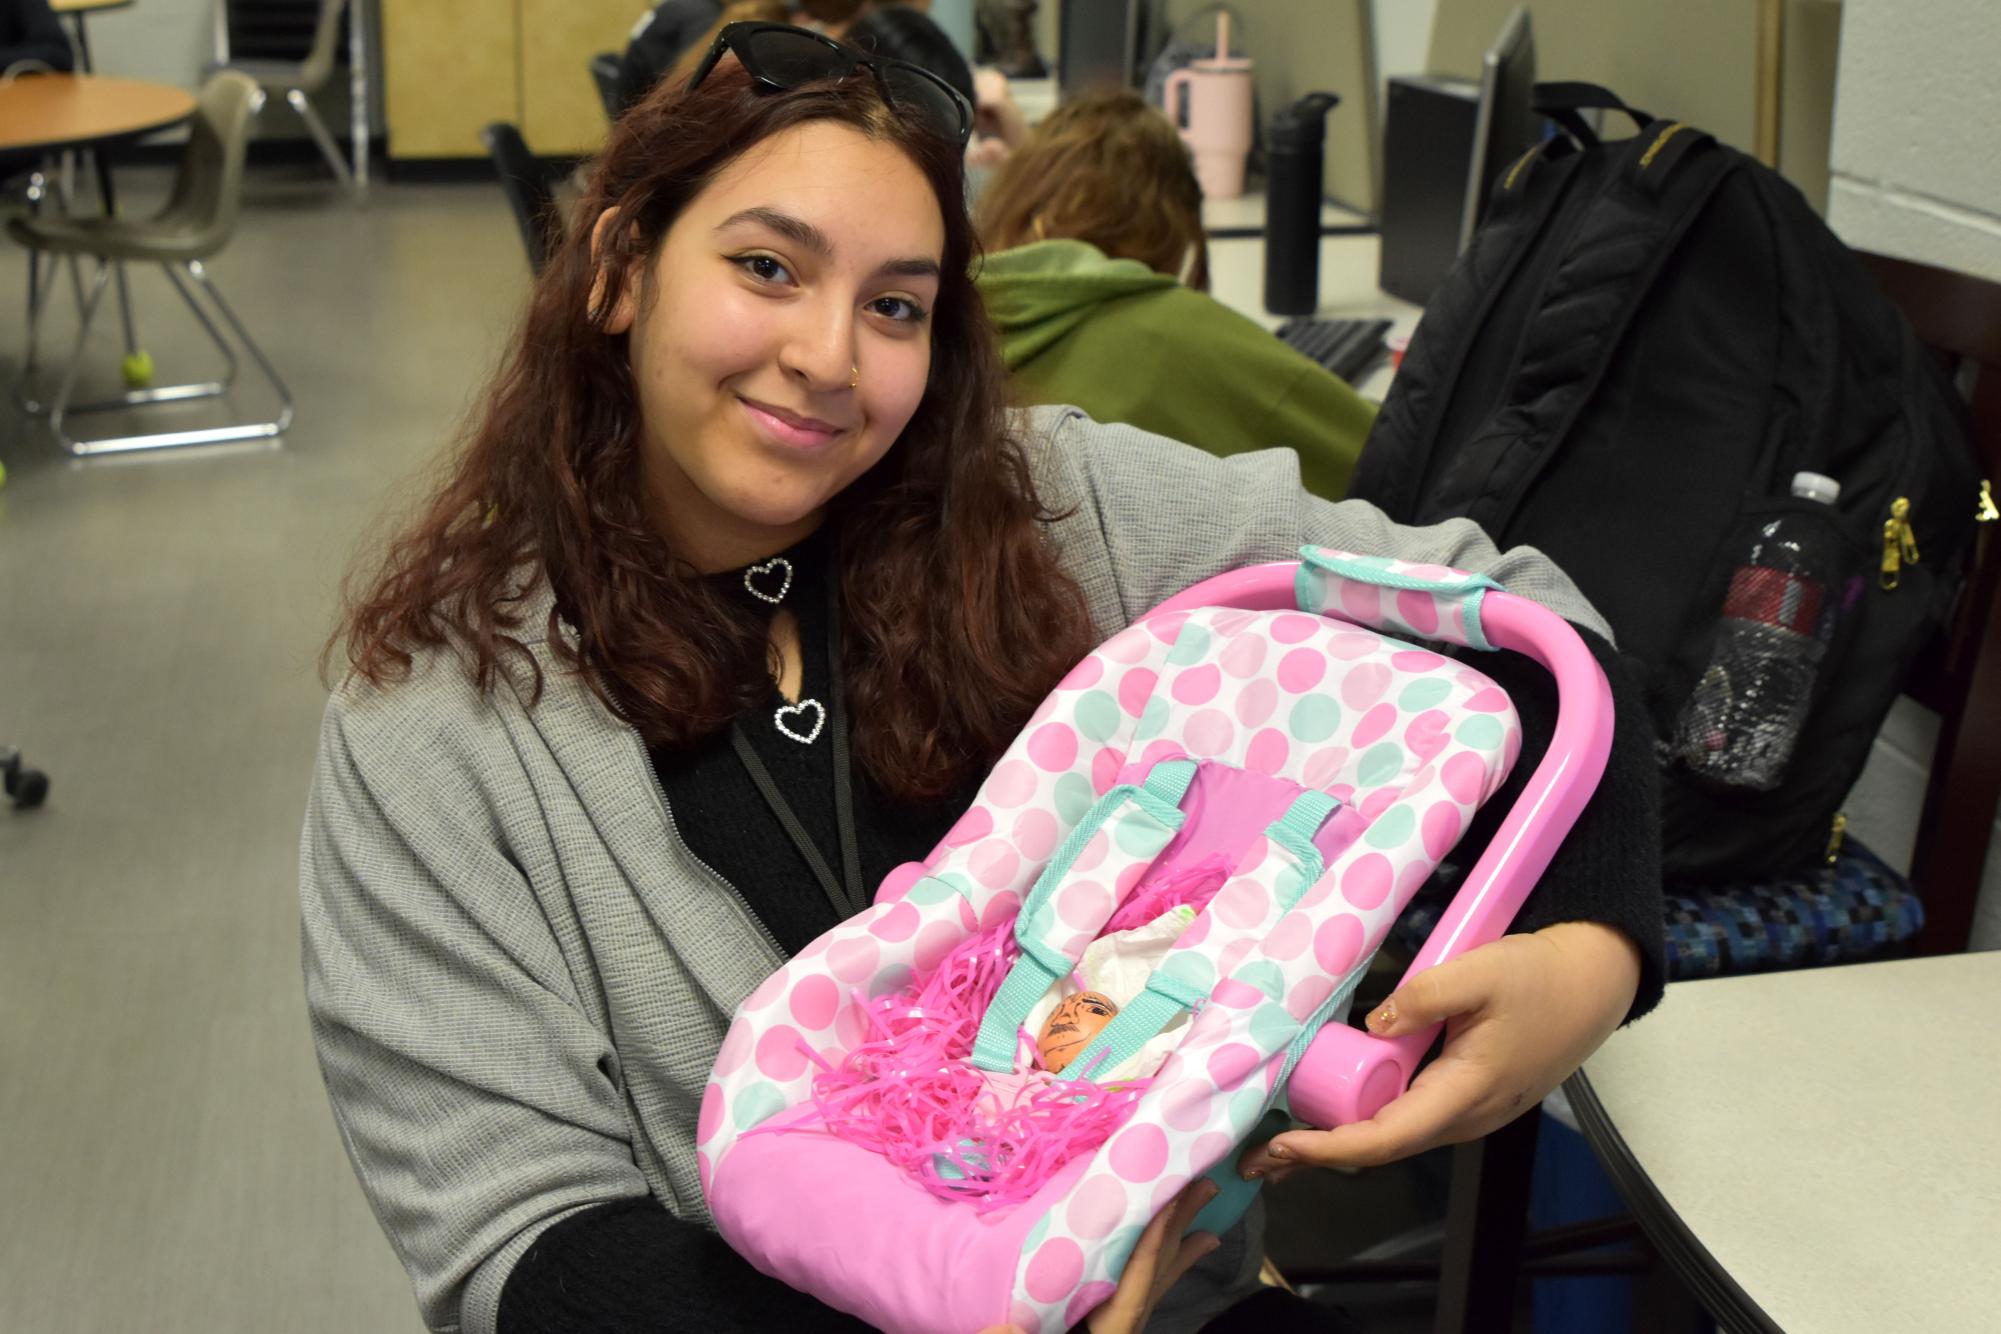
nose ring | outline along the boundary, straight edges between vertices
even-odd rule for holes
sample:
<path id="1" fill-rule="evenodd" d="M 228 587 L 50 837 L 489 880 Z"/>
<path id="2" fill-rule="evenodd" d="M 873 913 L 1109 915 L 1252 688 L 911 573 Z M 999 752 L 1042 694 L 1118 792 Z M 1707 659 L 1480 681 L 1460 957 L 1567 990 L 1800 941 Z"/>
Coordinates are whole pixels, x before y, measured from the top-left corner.
<path id="1" fill-rule="evenodd" d="M 850 389 L 857 388 L 859 383 L 859 373 L 858 366 L 851 367 L 851 378 L 849 384 Z"/>

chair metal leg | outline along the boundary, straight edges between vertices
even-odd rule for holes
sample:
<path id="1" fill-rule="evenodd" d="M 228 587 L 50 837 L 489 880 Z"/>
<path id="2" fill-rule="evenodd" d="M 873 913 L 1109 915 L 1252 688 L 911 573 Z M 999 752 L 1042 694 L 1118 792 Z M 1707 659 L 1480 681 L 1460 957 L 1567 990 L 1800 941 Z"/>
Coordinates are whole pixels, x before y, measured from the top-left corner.
<path id="1" fill-rule="evenodd" d="M 369 177 L 369 93 L 367 43 L 365 23 L 366 5 L 356 3 L 348 11 L 349 35 L 349 71 L 351 150 L 353 157 L 353 177 L 357 196 L 365 196 Z"/>
<path id="2" fill-rule="evenodd" d="M 111 275 L 112 266 L 109 261 L 99 260 L 93 279 L 79 315 L 79 322 L 71 354 L 55 396 L 49 407 L 50 424 L 58 442 L 69 448 L 69 442 L 62 429 L 62 423 L 82 360 L 84 348 L 97 307 Z"/>
<path id="3" fill-rule="evenodd" d="M 292 89 L 286 93 L 287 101 L 299 115 L 343 187 L 359 196 L 359 188 L 338 148 L 302 90 Z"/>
<path id="4" fill-rule="evenodd" d="M 114 274 L 126 356 L 136 358 L 140 351 L 132 310 L 125 267 L 122 262 L 114 262 Z M 110 165 L 103 150 L 92 150 L 91 160 L 104 216 L 110 218 L 117 217 L 117 202 Z"/>
<path id="5" fill-rule="evenodd" d="M 280 398 L 281 412 L 272 420 L 238 425 L 85 440 L 74 439 L 64 428 L 64 416 L 105 407 L 127 406 L 129 401 L 156 402 L 167 398 L 208 396 L 199 392 L 174 392 L 204 389 L 219 393 L 221 386 L 179 386 L 133 394 L 99 404 L 71 407 L 69 403 L 89 326 L 110 274 L 109 266 L 101 262 L 86 302 L 71 360 L 50 411 L 50 425 L 63 450 L 78 457 L 258 439 L 275 439 L 288 429 L 294 418 L 294 403 L 282 379 L 208 277 L 201 261 L 190 261 L 180 266 L 164 265 L 174 285 L 195 311 L 201 324 L 230 358 L 233 376 L 236 359 L 214 323 L 209 319 L 183 275 L 205 294 L 238 343 L 248 352 Z"/>
<path id="6" fill-rule="evenodd" d="M 1439 1300 L 1434 1328 L 1437 1334 L 1506 1334 L 1511 1330 L 1541 1113 L 1539 1105 L 1481 1140 L 1457 1146 L 1454 1153 L 1446 1246 L 1441 1268 Z"/>
<path id="7" fill-rule="evenodd" d="M 74 415 L 149 404 L 220 396 L 234 384 L 239 368 L 237 353 L 181 278 L 174 265 L 163 263 L 162 269 L 225 360 L 225 370 L 219 379 L 127 390 L 111 397 L 66 405 L 66 412 Z M 31 416 L 48 415 L 51 406 L 32 397 L 32 373 L 35 367 L 38 310 L 31 305 L 27 356 L 15 387 L 15 401 L 20 410 Z M 122 274 L 122 268 L 114 264 L 114 274 Z"/>

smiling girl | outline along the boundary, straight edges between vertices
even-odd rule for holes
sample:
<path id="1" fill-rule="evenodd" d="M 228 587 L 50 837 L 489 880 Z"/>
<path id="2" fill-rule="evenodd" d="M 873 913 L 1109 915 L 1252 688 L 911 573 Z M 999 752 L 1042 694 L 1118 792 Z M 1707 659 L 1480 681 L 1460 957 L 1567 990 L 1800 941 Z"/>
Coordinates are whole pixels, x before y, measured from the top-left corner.
<path id="1" fill-rule="evenodd" d="M 960 171 L 970 109 L 935 80 L 792 29 L 750 24 L 727 30 L 687 88 L 658 89 L 619 122 L 582 203 L 582 220 L 542 278 L 470 435 L 406 527 L 356 584 L 337 640 L 346 668 L 326 712 L 301 852 L 304 964 L 315 1042 L 344 1144 L 433 1330 L 487 1331 L 853 1328 L 855 1323 L 752 1271 L 710 1232 L 695 1144 L 700 1098 L 731 1011 L 789 955 L 856 910 L 891 867 L 927 854 L 1042 697 L 1095 642 L 1194 580 L 1313 542 L 1483 570 L 1577 621 L 1604 654 L 1602 624 L 1560 573 L 1534 551 L 1499 552 L 1470 524 L 1402 530 L 1365 505 L 1313 500 L 1282 450 L 1225 459 L 1062 409 L 1008 412 L 1001 368 L 970 277 L 976 259 Z M 1492 1127 L 1525 1095 L 1541 1096 L 1618 1022 L 1659 996 L 1659 886 L 1646 880 L 1646 806 L 1587 817 L 1540 892 L 1542 930 L 1469 955 L 1434 992 L 1456 1034 L 1394 1120 L 1286 1139 L 1303 1162 L 1390 1157 Z M 1180 1235 L 1200 1200 L 1191 1192 L 1156 1220 L 1091 1329 L 1194 1331 L 1257 1291 L 1262 1213 L 1222 1238 Z M 1601 875 L 1608 848 L 1640 872 Z"/>

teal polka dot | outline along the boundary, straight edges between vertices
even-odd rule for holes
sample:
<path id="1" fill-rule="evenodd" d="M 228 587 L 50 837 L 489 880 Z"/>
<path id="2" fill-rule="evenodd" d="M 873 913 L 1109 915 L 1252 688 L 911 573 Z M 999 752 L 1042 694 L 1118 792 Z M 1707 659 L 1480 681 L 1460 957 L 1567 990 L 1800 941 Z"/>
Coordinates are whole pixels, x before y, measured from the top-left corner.
<path id="1" fill-rule="evenodd" d="M 1166 659 L 1169 665 L 1186 665 L 1201 661 L 1209 652 L 1211 637 L 1208 631 L 1199 625 L 1190 622 L 1183 625 Z"/>
<path id="2" fill-rule="evenodd" d="M 1158 854 L 1166 845 L 1174 833 L 1152 817 L 1135 808 L 1127 811 L 1115 824 L 1112 830 L 1113 843 L 1129 856 L 1150 858 Z"/>
<path id="3" fill-rule="evenodd" d="M 733 1121 L 739 1130 L 748 1130 L 779 1112 L 785 1105 L 785 1098 L 776 1086 L 767 1082 L 759 1082 L 744 1089 L 732 1100 L 730 1110 Z"/>
<path id="4" fill-rule="evenodd" d="M 878 974 L 872 981 L 869 988 L 871 998 L 893 993 L 910 985 L 914 975 L 912 967 L 899 965 L 887 969 Z"/>
<path id="5" fill-rule="evenodd" d="M 1268 960 L 1257 960 L 1243 966 L 1236 975 L 1239 980 L 1258 989 L 1274 1000 L 1282 998 L 1285 988 L 1285 982 L 1282 973 L 1276 964 Z"/>
<path id="6" fill-rule="evenodd" d="M 1397 804 L 1382 812 L 1366 832 L 1365 839 L 1372 846 L 1384 850 L 1400 847 L 1409 840 L 1416 830 L 1416 817 L 1409 805 Z"/>
<path id="7" fill-rule="evenodd" d="M 1195 988 L 1206 994 L 1213 989 L 1216 980 L 1214 966 L 1210 959 L 1197 951 L 1191 949 L 1172 952 L 1161 966 L 1162 972 Z"/>
<path id="8" fill-rule="evenodd" d="M 1454 734 L 1460 743 L 1476 749 L 1490 751 L 1499 749 L 1505 733 L 1500 720 L 1490 715 L 1478 714 L 1463 721 Z"/>
<path id="9" fill-rule="evenodd" d="M 1268 1098 L 1263 1086 L 1262 1078 L 1253 1078 L 1231 1098 L 1230 1113 L 1232 1126 L 1244 1131 L 1256 1125 L 1263 1116 Z"/>
<path id="10" fill-rule="evenodd" d="M 1090 740 L 1103 742 L 1115 735 L 1120 725 L 1122 715 L 1116 699 L 1105 691 L 1092 690 L 1082 695 L 1074 705 L 1073 718 L 1078 731 Z"/>
<path id="11" fill-rule="evenodd" d="M 1032 1251 L 1041 1244 L 1049 1229 L 1052 1215 L 1046 1211 L 1037 1221 L 1024 1244 L 1023 1249 L 1024 1254 Z"/>
<path id="12" fill-rule="evenodd" d="M 1132 1226 L 1114 1233 L 1106 1242 L 1104 1253 L 1110 1274 L 1116 1279 L 1122 1272 L 1143 1232 L 1143 1227 Z"/>
<path id="13" fill-rule="evenodd" d="M 906 895 L 906 900 L 919 907 L 936 905 L 964 895 L 964 890 L 938 877 L 926 876 L 913 883 Z"/>
<path id="14" fill-rule="evenodd" d="M 1424 677 L 1410 683 L 1398 698 L 1398 708 L 1407 713 L 1416 714 L 1435 707 L 1445 699 L 1451 690 L 1451 682 L 1439 677 Z"/>
<path id="15" fill-rule="evenodd" d="M 1298 1023 L 1281 1005 L 1269 1004 L 1259 1008 L 1251 1017 L 1250 1032 L 1253 1041 L 1262 1051 L 1275 1052 L 1283 1048 L 1291 1039 L 1298 1027 Z"/>
<path id="16" fill-rule="evenodd" d="M 1327 574 L 1318 568 L 1302 566 L 1301 577 L 1296 592 L 1301 609 L 1309 611 L 1324 611 L 1328 603 L 1329 581 Z"/>
<path id="17" fill-rule="evenodd" d="M 1168 722 L 1169 707 L 1167 702 L 1163 697 L 1155 696 L 1148 700 L 1135 731 L 1135 737 L 1139 740 L 1147 740 L 1159 736 Z"/>
<path id="18" fill-rule="evenodd" d="M 1291 710 L 1288 722 L 1288 729 L 1294 739 L 1304 742 L 1315 743 L 1328 740 L 1340 725 L 1341 709 L 1335 701 L 1323 695 L 1309 695 L 1300 699 Z"/>
<path id="19" fill-rule="evenodd" d="M 1074 826 L 1088 813 L 1097 798 L 1089 779 L 1079 773 L 1071 772 L 1059 778 L 1053 787 L 1053 800 L 1060 818 L 1068 825 Z"/>
<path id="20" fill-rule="evenodd" d="M 1405 757 L 1402 747 L 1394 742 L 1383 742 L 1371 748 L 1364 754 L 1357 770 L 1357 783 L 1359 787 L 1375 787 L 1387 782 L 1398 774 L 1404 765 Z"/>
<path id="21" fill-rule="evenodd" d="M 1302 897 L 1309 885 L 1305 869 L 1294 864 L 1284 868 L 1273 881 L 1278 906 L 1282 910 L 1288 909 Z"/>

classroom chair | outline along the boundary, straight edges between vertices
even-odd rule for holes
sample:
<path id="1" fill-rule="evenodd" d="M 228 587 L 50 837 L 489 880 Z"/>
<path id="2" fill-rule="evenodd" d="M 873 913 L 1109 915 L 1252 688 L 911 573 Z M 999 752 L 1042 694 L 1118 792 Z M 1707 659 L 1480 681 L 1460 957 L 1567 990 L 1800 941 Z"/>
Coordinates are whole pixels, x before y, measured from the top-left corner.
<path id="1" fill-rule="evenodd" d="M 45 405 L 32 396 L 40 321 L 49 296 L 48 284 L 31 287 L 27 346 L 16 387 L 16 399 L 29 414 L 46 415 L 58 443 L 70 454 L 81 456 L 280 436 L 290 425 L 295 411 L 288 389 L 211 280 L 204 263 L 230 241 L 238 215 L 249 123 L 264 94 L 242 73 L 226 71 L 213 76 L 202 89 L 171 195 L 159 213 L 149 219 L 49 214 L 9 220 L 6 230 L 40 259 L 91 256 L 99 262 L 84 297 L 71 355 L 54 397 Z M 91 325 L 116 262 L 157 262 L 227 361 L 220 380 L 134 390 L 96 402 L 71 402 Z M 282 407 L 276 419 L 228 426 L 86 439 L 72 437 L 66 425 L 70 415 L 222 395 L 234 382 L 238 358 L 196 295 L 199 289 L 277 393 Z"/>

